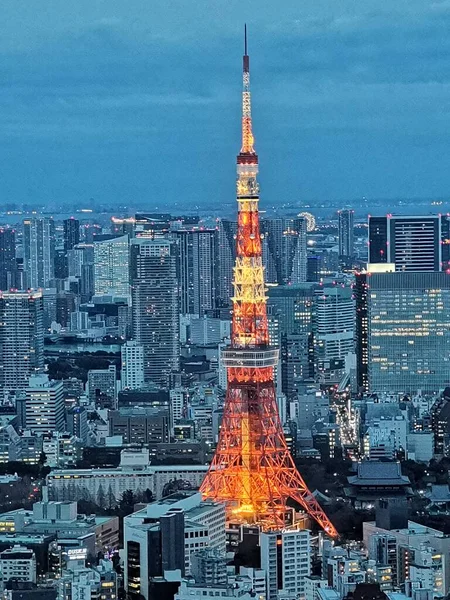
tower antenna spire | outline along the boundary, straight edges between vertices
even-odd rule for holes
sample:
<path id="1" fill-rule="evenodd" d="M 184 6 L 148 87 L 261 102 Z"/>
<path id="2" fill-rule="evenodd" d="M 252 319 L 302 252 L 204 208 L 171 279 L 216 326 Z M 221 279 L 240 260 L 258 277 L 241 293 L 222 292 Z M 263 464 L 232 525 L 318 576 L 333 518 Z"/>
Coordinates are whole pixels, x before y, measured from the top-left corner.
<path id="1" fill-rule="evenodd" d="M 247 26 L 245 22 L 244 27 L 244 55 L 247 55 Z"/>

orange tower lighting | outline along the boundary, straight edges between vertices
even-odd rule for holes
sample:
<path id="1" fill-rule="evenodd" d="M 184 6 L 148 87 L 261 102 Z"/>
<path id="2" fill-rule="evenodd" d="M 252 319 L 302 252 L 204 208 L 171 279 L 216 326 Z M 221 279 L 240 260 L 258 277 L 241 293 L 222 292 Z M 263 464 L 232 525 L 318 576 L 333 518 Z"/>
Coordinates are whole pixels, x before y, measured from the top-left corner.
<path id="1" fill-rule="evenodd" d="M 270 346 L 266 305 L 267 298 L 265 284 L 258 210 L 259 188 L 257 181 L 258 157 L 254 149 L 249 78 L 249 57 L 247 53 L 247 37 L 245 28 L 245 53 L 243 59 L 242 130 L 242 147 L 237 159 L 237 183 L 238 225 L 236 239 L 236 258 L 233 284 L 234 288 L 231 345 L 222 352 L 222 360 L 227 369 L 227 392 L 218 446 L 209 470 L 201 486 L 203 497 L 226 503 L 229 520 L 257 523 L 264 529 L 285 527 L 287 498 L 295 499 L 311 517 L 332 537 L 338 536 L 336 530 L 308 488 L 297 470 L 287 446 L 277 406 L 274 382 L 274 369 L 279 359 L 279 349 Z"/>

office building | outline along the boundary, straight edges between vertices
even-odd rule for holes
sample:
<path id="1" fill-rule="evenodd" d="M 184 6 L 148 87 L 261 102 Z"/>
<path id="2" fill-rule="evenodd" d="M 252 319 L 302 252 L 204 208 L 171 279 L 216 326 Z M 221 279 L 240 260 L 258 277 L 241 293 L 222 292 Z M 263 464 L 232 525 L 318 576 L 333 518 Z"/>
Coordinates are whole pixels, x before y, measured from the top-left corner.
<path id="1" fill-rule="evenodd" d="M 216 230 L 200 229 L 178 230 L 173 233 L 178 242 L 180 294 L 180 310 L 182 314 L 192 314 L 203 316 L 206 311 L 216 307 L 218 278 L 217 265 L 217 239 L 218 235 Z"/>
<path id="2" fill-rule="evenodd" d="M 80 241 L 80 221 L 72 217 L 63 221 L 63 232 L 64 250 L 66 255 L 68 251 L 73 249 Z"/>
<path id="3" fill-rule="evenodd" d="M 345 357 L 354 352 L 354 309 L 354 301 L 351 287 L 346 284 L 335 281 L 316 288 L 315 292 L 313 326 L 315 355 L 315 371 L 323 383 L 338 383 L 345 369 Z"/>
<path id="4" fill-rule="evenodd" d="M 447 216 L 434 215 L 424 216 L 402 216 L 388 215 L 384 217 L 369 217 L 369 264 L 389 263 L 394 264 L 396 271 L 435 271 L 446 270 L 448 266 L 450 243 L 448 232 L 449 220 Z"/>
<path id="5" fill-rule="evenodd" d="M 17 287 L 17 279 L 16 274 L 17 268 L 16 257 L 15 230 L 7 228 L 0 228 L 0 290 L 6 290 Z"/>
<path id="6" fill-rule="evenodd" d="M 346 257 L 350 258 L 354 256 L 354 211 L 349 209 L 344 209 L 339 211 L 338 212 L 338 226 L 339 248 L 339 257 Z"/>
<path id="7" fill-rule="evenodd" d="M 276 286 L 270 287 L 268 291 L 268 308 L 269 318 L 278 320 L 281 345 L 281 388 L 284 394 L 289 397 L 298 389 L 298 384 L 313 377 L 314 373 L 313 317 L 315 292 L 315 284 L 311 283 L 299 283 L 301 284 Z"/>
<path id="8" fill-rule="evenodd" d="M 358 378 L 363 388 L 367 380 L 367 389 L 376 393 L 389 392 L 413 393 L 420 389 L 424 392 L 436 392 L 445 387 L 450 379 L 450 275 L 443 272 L 402 272 L 375 273 L 360 275 L 359 288 L 364 293 L 358 295 L 357 329 L 363 336 L 357 345 L 358 361 Z"/>
<path id="9" fill-rule="evenodd" d="M 144 384 L 144 350 L 143 346 L 135 341 L 127 341 L 121 348 L 121 385 L 122 389 L 140 389 Z"/>
<path id="10" fill-rule="evenodd" d="M 0 296 L 0 386 L 6 390 L 15 390 L 27 388 L 29 376 L 43 370 L 44 364 L 43 296 L 41 292 L 3 292 Z"/>
<path id="11" fill-rule="evenodd" d="M 127 235 L 101 234 L 94 236 L 94 273 L 95 295 L 102 296 L 110 296 L 129 299 L 129 240 Z"/>
<path id="12" fill-rule="evenodd" d="M 51 432 L 64 431 L 65 426 L 64 419 L 64 404 L 63 385 L 61 381 L 52 381 L 45 375 L 36 375 L 30 377 L 28 386 L 25 391 L 26 393 L 26 428 L 36 434 L 41 435 Z"/>
<path id="13" fill-rule="evenodd" d="M 225 505 L 209 501 L 202 501 L 201 493 L 191 492 L 178 492 L 158 502 L 153 502 L 146 507 L 124 518 L 125 567 L 124 571 L 125 589 L 132 595 L 141 593 L 146 598 L 150 598 L 147 586 L 153 578 L 167 576 L 167 571 L 179 571 L 182 576 L 191 574 L 192 558 L 200 550 L 208 548 L 223 553 L 225 552 Z"/>
<path id="14" fill-rule="evenodd" d="M 179 300 L 177 274 L 177 256 L 175 243 L 164 239 L 135 238 L 131 243 L 130 274 L 132 301 L 132 338 L 144 348 L 144 382 L 152 381 L 159 384 L 168 385 L 172 371 L 179 370 Z"/>
<path id="15" fill-rule="evenodd" d="M 310 530 L 286 531 L 277 531 L 263 532 L 260 536 L 261 558 L 261 567 L 266 573 L 267 600 L 277 600 L 280 591 L 288 593 L 295 597 L 301 597 L 305 596 L 306 578 L 311 575 L 311 555 Z"/>
<path id="16" fill-rule="evenodd" d="M 55 242 L 55 225 L 52 218 L 37 218 L 27 219 L 23 221 L 23 243 L 24 259 L 27 287 L 34 289 L 50 287 L 54 276 Z"/>
<path id="17" fill-rule="evenodd" d="M 170 442 L 170 417 L 168 411 L 149 407 L 123 407 L 118 410 L 109 412 L 109 427 L 111 436 L 121 436 L 124 444 L 140 444 L 144 445 Z"/>
<path id="18" fill-rule="evenodd" d="M 355 322 L 355 341 L 356 363 L 356 383 L 358 392 L 368 392 L 368 362 L 369 358 L 368 347 L 368 289 L 367 272 L 357 272 L 355 275 L 355 283 L 354 290 L 356 317 Z"/>
<path id="19" fill-rule="evenodd" d="M 88 371 L 88 392 L 90 402 L 100 405 L 111 407 L 115 405 L 117 393 L 117 380 L 116 365 L 109 365 L 108 369 L 97 369 Z"/>

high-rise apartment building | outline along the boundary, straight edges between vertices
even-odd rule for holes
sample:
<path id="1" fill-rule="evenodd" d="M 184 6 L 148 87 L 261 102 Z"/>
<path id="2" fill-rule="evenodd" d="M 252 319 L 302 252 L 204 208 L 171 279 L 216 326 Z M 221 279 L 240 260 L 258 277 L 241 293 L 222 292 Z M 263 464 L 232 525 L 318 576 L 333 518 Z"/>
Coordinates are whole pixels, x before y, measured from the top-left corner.
<path id="1" fill-rule="evenodd" d="M 83 265 L 94 265 L 94 244 L 89 244 L 81 243 L 74 246 L 67 251 L 68 275 L 74 277 L 82 277 Z"/>
<path id="2" fill-rule="evenodd" d="M 74 248 L 80 241 L 80 221 L 72 217 L 63 221 L 63 231 L 64 249 L 66 253 Z"/>
<path id="3" fill-rule="evenodd" d="M 0 388 L 7 390 L 23 389 L 27 387 L 30 375 L 40 372 L 44 366 L 43 296 L 41 292 L 3 292 L 0 296 Z"/>
<path id="4" fill-rule="evenodd" d="M 64 400 L 63 385 L 62 381 L 51 381 L 46 374 L 35 375 L 30 377 L 26 391 L 26 428 L 30 430 L 37 435 L 41 435 L 56 431 L 64 431 L 65 426 L 64 417 Z"/>
<path id="5" fill-rule="evenodd" d="M 39 218 L 25 219 L 23 222 L 23 243 L 26 280 L 28 288 L 35 289 L 49 287 L 54 277 L 55 239 L 55 225 L 52 218 L 43 217 Z"/>
<path id="6" fill-rule="evenodd" d="M 436 392 L 445 387 L 450 379 L 450 275 L 443 272 L 388 272 L 382 273 L 374 272 L 366 275 L 360 275 L 358 300 L 357 326 L 361 339 L 357 340 L 358 370 L 358 379 L 363 388 L 367 380 L 367 391 L 380 393 L 387 392 L 414 393 L 418 390 L 431 393 Z"/>
<path id="7" fill-rule="evenodd" d="M 190 230 L 178 230 L 173 232 L 179 243 L 179 274 L 181 303 L 180 308 L 182 314 L 195 314 L 201 316 L 208 310 L 215 308 L 216 304 L 218 279 L 217 262 L 217 240 L 218 234 L 215 229 L 194 229 Z"/>
<path id="8" fill-rule="evenodd" d="M 307 252 L 306 221 L 302 216 L 292 219 L 287 218 L 267 219 L 262 219 L 261 224 L 263 239 L 262 249 L 267 283 L 290 284 L 297 284 L 307 280 Z"/>
<path id="9" fill-rule="evenodd" d="M 0 228 L 0 290 L 7 290 L 13 287 L 16 287 L 16 269 L 17 271 L 16 260 L 15 229 Z"/>
<path id="10" fill-rule="evenodd" d="M 449 217 L 440 215 L 418 216 L 400 216 L 389 215 L 382 217 L 369 217 L 369 264 L 389 263 L 394 264 L 396 271 L 439 271 L 448 269 L 450 244 L 449 233 Z"/>
<path id="11" fill-rule="evenodd" d="M 280 590 L 292 594 L 292 597 L 304 597 L 305 591 L 306 579 L 311 573 L 311 555 L 310 530 L 286 531 L 277 531 L 263 532 L 260 536 L 261 558 L 261 567 L 266 573 L 266 582 L 267 600 L 278 600 Z"/>
<path id="12" fill-rule="evenodd" d="M 144 349 L 142 345 L 133 340 L 134 341 L 127 341 L 121 348 L 121 362 L 122 366 L 121 373 L 121 383 L 122 389 L 140 389 L 144 384 Z"/>
<path id="13" fill-rule="evenodd" d="M 221 306 L 228 306 L 230 303 L 230 299 L 233 295 L 233 287 L 232 283 L 233 277 L 233 270 L 235 259 L 235 237 L 237 230 L 237 222 L 224 219 L 218 220 L 218 301 Z"/>
<path id="14" fill-rule="evenodd" d="M 129 288 L 129 240 L 127 235 L 102 234 L 94 236 L 94 271 L 95 295 L 105 295 L 123 298 L 129 298 L 130 293 Z"/>
<path id="15" fill-rule="evenodd" d="M 343 209 L 338 212 L 338 226 L 339 248 L 339 257 L 354 257 L 354 211 L 349 209 Z"/>
<path id="16" fill-rule="evenodd" d="M 177 252 L 176 243 L 166 239 L 135 238 L 131 243 L 130 260 L 130 276 L 132 303 L 132 338 L 144 347 L 144 382 L 151 381 L 166 385 L 170 382 L 170 373 L 179 369 L 179 299 L 177 273 Z"/>

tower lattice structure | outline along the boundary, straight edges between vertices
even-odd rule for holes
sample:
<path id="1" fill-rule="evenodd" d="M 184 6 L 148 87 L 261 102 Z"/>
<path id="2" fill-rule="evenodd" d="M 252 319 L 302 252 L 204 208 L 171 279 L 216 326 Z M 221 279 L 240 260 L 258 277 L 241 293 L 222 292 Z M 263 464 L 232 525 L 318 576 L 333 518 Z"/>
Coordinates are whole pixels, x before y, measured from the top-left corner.
<path id="1" fill-rule="evenodd" d="M 228 519 L 259 524 L 264 530 L 285 527 L 287 511 L 286 502 L 288 498 L 296 500 L 309 515 L 331 536 L 337 536 L 336 530 L 308 488 L 297 469 L 287 446 L 277 406 L 274 382 L 274 370 L 279 358 L 278 348 L 270 346 L 266 305 L 267 300 L 264 273 L 258 208 L 259 188 L 257 181 L 258 157 L 255 151 L 252 129 L 249 71 L 249 57 L 247 53 L 247 37 L 245 33 L 245 53 L 243 59 L 242 128 L 242 147 L 237 159 L 237 185 L 238 223 L 236 239 L 236 256 L 233 284 L 234 288 L 231 345 L 222 352 L 222 360 L 227 369 L 227 391 L 219 440 L 215 455 L 201 487 L 203 497 L 227 503 Z"/>

